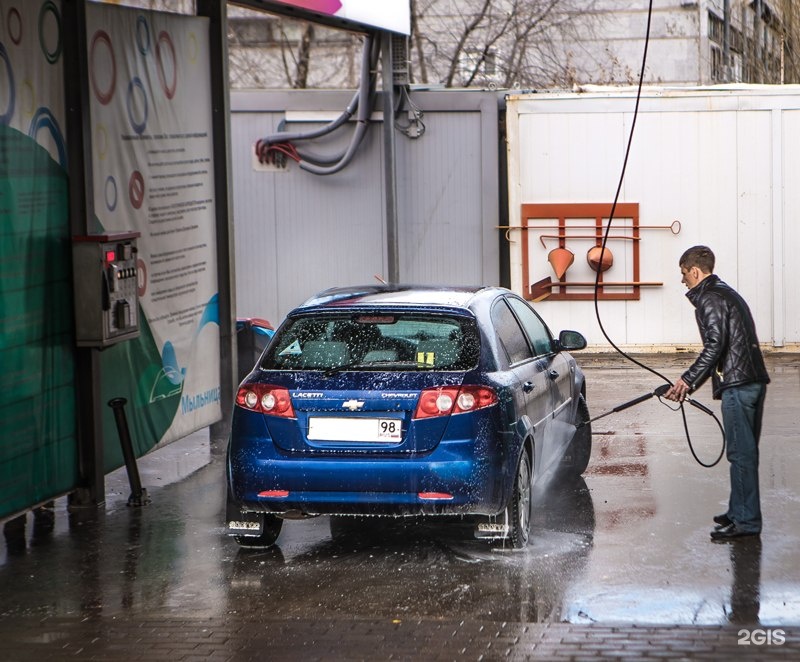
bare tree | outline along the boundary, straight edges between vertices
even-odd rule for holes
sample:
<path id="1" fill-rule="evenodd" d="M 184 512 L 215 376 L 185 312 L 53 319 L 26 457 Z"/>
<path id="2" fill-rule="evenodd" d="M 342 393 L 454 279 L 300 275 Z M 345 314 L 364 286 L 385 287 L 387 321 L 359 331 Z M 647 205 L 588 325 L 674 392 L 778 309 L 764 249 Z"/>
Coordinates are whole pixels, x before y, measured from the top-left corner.
<path id="1" fill-rule="evenodd" d="M 412 23 L 416 28 L 412 53 L 412 70 L 420 75 L 412 75 L 416 82 L 442 84 L 448 87 L 456 86 L 545 87 L 570 85 L 575 81 L 570 59 L 572 53 L 599 25 L 601 18 L 597 15 L 590 21 L 580 20 L 593 10 L 597 0 L 411 0 Z"/>
<path id="2" fill-rule="evenodd" d="M 330 88 L 355 87 L 358 77 L 357 66 L 361 45 L 360 36 L 345 31 L 328 28 L 309 22 L 285 18 L 241 8 L 229 8 L 228 23 L 229 67 L 230 84 L 234 88 Z"/>
<path id="3" fill-rule="evenodd" d="M 797 5 L 796 0 L 782 0 L 781 6 L 782 10 L 783 44 L 782 61 L 783 83 L 800 83 L 800 9 Z"/>

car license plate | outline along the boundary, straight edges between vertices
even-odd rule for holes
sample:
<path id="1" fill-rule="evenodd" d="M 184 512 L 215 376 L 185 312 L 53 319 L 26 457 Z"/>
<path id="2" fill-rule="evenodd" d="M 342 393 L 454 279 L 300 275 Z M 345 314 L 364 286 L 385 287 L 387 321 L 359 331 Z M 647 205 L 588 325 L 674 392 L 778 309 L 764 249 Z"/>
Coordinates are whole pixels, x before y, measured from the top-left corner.
<path id="1" fill-rule="evenodd" d="M 308 440 L 333 441 L 364 442 L 395 443 L 402 441 L 402 423 L 400 419 L 369 418 L 315 417 L 309 417 Z"/>

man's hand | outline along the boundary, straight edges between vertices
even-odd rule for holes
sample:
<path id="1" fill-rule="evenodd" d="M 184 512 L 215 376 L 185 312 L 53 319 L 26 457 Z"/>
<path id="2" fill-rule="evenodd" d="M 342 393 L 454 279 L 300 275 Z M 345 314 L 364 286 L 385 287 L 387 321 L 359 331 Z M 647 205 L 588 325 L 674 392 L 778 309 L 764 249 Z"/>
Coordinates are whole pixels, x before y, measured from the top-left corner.
<path id="1" fill-rule="evenodd" d="M 666 398 L 672 401 L 679 402 L 683 402 L 689 392 L 690 388 L 682 379 L 678 379 L 674 385 L 668 389 L 664 396 Z"/>

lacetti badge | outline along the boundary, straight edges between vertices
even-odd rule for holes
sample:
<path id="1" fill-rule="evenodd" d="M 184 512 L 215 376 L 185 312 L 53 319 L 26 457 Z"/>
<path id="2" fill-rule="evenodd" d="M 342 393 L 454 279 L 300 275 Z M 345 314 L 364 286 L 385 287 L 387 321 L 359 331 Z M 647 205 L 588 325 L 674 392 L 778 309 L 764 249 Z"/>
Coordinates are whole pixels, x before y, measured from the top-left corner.
<path id="1" fill-rule="evenodd" d="M 364 405 L 364 401 L 362 401 L 351 399 L 352 400 L 345 401 L 342 406 L 343 408 L 348 409 L 353 412 L 360 410 Z"/>

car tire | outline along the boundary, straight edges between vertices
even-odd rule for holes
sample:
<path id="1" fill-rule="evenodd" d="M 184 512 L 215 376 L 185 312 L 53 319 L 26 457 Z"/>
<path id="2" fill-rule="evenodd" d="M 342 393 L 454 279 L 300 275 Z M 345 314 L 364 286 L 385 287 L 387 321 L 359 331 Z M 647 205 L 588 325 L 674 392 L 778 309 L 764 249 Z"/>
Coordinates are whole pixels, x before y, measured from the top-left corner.
<path id="1" fill-rule="evenodd" d="M 267 548 L 274 545 L 281 532 L 283 520 L 278 516 L 271 514 L 262 514 L 263 522 L 262 534 L 255 536 L 234 536 L 235 542 L 241 547 L 245 548 L 258 549 Z"/>
<path id="2" fill-rule="evenodd" d="M 564 474 L 574 477 L 580 477 L 586 469 L 590 460 L 592 448 L 592 434 L 589 409 L 584 396 L 580 394 L 578 400 L 574 424 L 577 428 L 562 462 L 561 470 Z"/>
<path id="3" fill-rule="evenodd" d="M 506 520 L 509 526 L 507 540 L 514 549 L 521 549 L 527 546 L 530 534 L 530 526 L 532 511 L 532 463 L 530 451 L 526 448 L 521 455 L 518 466 L 511 501 L 506 509 Z"/>

